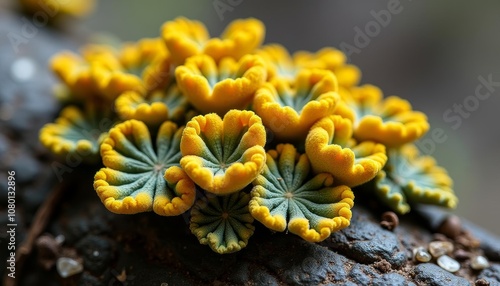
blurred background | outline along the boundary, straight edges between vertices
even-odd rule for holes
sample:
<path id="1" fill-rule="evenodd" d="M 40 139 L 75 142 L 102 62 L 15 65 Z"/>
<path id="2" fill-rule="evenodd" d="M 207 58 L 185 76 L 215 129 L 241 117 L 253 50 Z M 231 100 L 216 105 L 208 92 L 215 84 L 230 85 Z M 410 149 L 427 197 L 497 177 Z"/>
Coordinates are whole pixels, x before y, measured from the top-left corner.
<path id="1" fill-rule="evenodd" d="M 348 48 L 349 60 L 363 71 L 362 83 L 374 84 L 382 88 L 385 95 L 397 95 L 410 101 L 415 109 L 427 113 L 432 129 L 420 144 L 423 152 L 434 156 L 442 167 L 446 168 L 455 182 L 455 191 L 460 200 L 456 213 L 500 235 L 500 164 L 500 46 L 500 1 L 378 1 L 362 2 L 317 0 L 313 1 L 216 0 L 204 1 L 187 0 L 179 1 L 165 1 L 155 0 L 145 1 L 123 0 L 119 1 L 99 1 L 93 13 L 84 19 L 71 21 L 64 30 L 77 30 L 78 34 L 87 36 L 91 40 L 110 36 L 123 41 L 134 41 L 140 38 L 159 36 L 159 30 L 163 22 L 182 16 L 203 21 L 213 36 L 218 36 L 230 21 L 237 18 L 255 17 L 263 21 L 267 27 L 266 43 L 280 43 L 291 51 L 304 50 L 315 51 L 326 46 Z M 486 99 L 478 100 L 476 96 L 476 87 L 488 81 L 492 82 L 480 90 L 481 95 L 491 91 L 491 96 Z M 432 139 L 432 130 L 440 134 L 438 140 Z"/>

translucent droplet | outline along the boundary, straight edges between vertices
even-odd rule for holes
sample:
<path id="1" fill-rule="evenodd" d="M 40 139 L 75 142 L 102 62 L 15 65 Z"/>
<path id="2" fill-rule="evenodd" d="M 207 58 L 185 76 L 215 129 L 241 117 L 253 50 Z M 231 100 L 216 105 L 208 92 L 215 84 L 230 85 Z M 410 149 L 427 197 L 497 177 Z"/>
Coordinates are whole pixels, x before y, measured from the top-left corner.
<path id="1" fill-rule="evenodd" d="M 94 250 L 92 254 L 93 254 L 94 257 L 98 257 L 100 255 L 99 251 L 95 250 Z"/>
<path id="2" fill-rule="evenodd" d="M 419 248 L 414 249 L 414 256 L 417 261 L 422 262 L 429 262 L 432 258 L 430 254 L 422 247 L 417 247 Z"/>
<path id="3" fill-rule="evenodd" d="M 66 278 L 79 273 L 83 271 L 83 265 L 79 262 L 71 258 L 63 257 L 62 257 L 58 259 L 56 263 L 56 267 L 58 272 L 61 277 Z"/>
<path id="4" fill-rule="evenodd" d="M 460 263 L 455 260 L 447 255 L 442 255 L 437 259 L 437 263 L 439 266 L 447 271 L 452 272 L 452 273 L 458 271 L 460 268 Z"/>
<path id="5" fill-rule="evenodd" d="M 11 74 L 13 79 L 20 82 L 24 82 L 30 80 L 33 76 L 34 75 L 36 70 L 36 66 L 33 60 L 29 58 L 18 58 L 11 66 Z"/>
<path id="6" fill-rule="evenodd" d="M 55 239 L 56 243 L 60 245 L 62 245 L 65 241 L 65 236 L 61 234 L 60 234 L 56 236 Z"/>
<path id="7" fill-rule="evenodd" d="M 487 259 L 483 256 L 475 256 L 471 261 L 471 268 L 475 270 L 481 270 L 486 268 L 489 267 L 489 263 Z"/>
<path id="8" fill-rule="evenodd" d="M 434 241 L 429 244 L 429 251 L 432 256 L 436 258 L 441 256 L 445 254 L 449 254 L 453 252 L 454 248 L 453 244 L 451 242 L 445 241 Z"/>

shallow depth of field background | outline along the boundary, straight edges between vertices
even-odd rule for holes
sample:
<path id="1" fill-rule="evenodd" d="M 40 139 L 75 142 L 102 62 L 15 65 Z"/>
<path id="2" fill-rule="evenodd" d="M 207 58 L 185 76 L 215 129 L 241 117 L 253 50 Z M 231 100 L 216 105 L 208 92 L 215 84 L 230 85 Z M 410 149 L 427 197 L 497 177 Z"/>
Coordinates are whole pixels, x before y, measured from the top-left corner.
<path id="1" fill-rule="evenodd" d="M 397 6 L 400 13 L 391 15 L 389 23 L 369 37 L 369 43 L 350 56 L 350 62 L 358 66 L 363 72 L 362 83 L 370 83 L 381 87 L 385 95 L 397 95 L 411 101 L 414 108 L 428 114 L 432 129 L 440 128 L 446 139 L 444 143 L 436 143 L 434 148 L 427 143 L 425 152 L 434 155 L 440 164 L 447 168 L 455 182 L 455 190 L 460 200 L 456 213 L 500 235 L 500 85 L 488 99 L 479 101 L 479 105 L 471 111 L 467 119 L 460 115 L 461 123 L 444 121 L 443 114 L 455 104 L 472 103 L 479 76 L 490 77 L 500 84 L 500 1 L 433 1 L 401 0 Z M 120 40 L 131 41 L 144 37 L 156 37 L 163 22 L 182 16 L 203 21 L 212 35 L 217 36 L 231 20 L 244 17 L 254 17 L 263 21 L 267 28 L 265 43 L 279 43 L 287 47 L 290 51 L 303 50 L 315 51 L 325 46 L 340 47 L 342 42 L 354 46 L 357 27 L 363 31 L 375 19 L 373 15 L 387 9 L 388 1 L 366 2 L 362 3 L 345 1 L 277 1 L 251 0 L 165 1 L 155 0 L 145 1 L 124 0 L 120 1 L 100 1 L 94 13 L 85 19 L 71 22 L 71 28 L 98 40 L 103 35 L 112 35 Z M 217 13 L 213 3 L 237 4 L 228 11 Z M 96 36 L 95 32 L 102 32 L 101 36 Z"/>

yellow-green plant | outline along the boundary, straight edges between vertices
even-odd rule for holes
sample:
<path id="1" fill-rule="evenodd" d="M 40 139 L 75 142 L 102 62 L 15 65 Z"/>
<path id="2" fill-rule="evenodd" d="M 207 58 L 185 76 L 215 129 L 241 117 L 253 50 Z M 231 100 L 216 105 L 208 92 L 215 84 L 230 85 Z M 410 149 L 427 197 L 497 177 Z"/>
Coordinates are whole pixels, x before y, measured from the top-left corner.
<path id="1" fill-rule="evenodd" d="M 219 37 L 211 38 L 202 23 L 181 17 L 163 24 L 160 37 L 126 44 L 117 49 L 100 45 L 86 46 L 79 55 L 64 51 L 53 58 L 50 66 L 63 83 L 58 95 L 67 105 L 55 123 L 48 124 L 40 131 L 40 141 L 53 153 L 63 156 L 80 153 L 101 159 L 104 166 L 94 176 L 94 189 L 106 208 L 115 213 L 124 214 L 152 211 L 160 215 L 173 216 L 190 211 L 190 229 L 202 244 L 208 244 L 217 254 L 235 252 L 246 246 L 255 229 L 254 219 L 274 231 L 288 231 L 312 242 L 322 241 L 336 231 L 349 226 L 355 196 L 375 196 L 400 215 L 410 211 L 410 203 L 427 203 L 453 208 L 457 203 L 449 176 L 431 157 L 420 155 L 412 143 L 430 130 L 426 115 L 412 110 L 410 103 L 396 96 L 384 98 L 381 90 L 373 85 L 359 85 L 361 75 L 358 68 L 346 63 L 346 55 L 333 48 L 325 48 L 315 53 L 301 51 L 292 55 L 282 46 L 275 44 L 262 46 L 266 27 L 257 19 L 248 19 L 233 21 Z M 104 130 L 100 122 L 103 118 L 115 123 Z"/>

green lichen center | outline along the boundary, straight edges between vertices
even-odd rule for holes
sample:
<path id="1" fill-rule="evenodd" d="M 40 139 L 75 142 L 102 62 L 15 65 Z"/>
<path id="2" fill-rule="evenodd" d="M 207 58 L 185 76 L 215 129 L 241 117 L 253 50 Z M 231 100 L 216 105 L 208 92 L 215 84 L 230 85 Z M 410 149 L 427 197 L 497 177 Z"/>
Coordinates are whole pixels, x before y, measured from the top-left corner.
<path id="1" fill-rule="evenodd" d="M 143 72 L 146 67 L 147 67 L 147 63 L 139 63 L 139 64 L 132 66 L 126 68 L 125 71 L 136 76 L 140 78 L 142 78 Z"/>
<path id="2" fill-rule="evenodd" d="M 158 163 L 153 166 L 153 171 L 156 173 L 161 172 L 165 167 L 165 165 L 160 163 Z"/>
<path id="3" fill-rule="evenodd" d="M 312 100 L 315 100 L 316 98 L 312 92 L 312 90 L 294 90 L 290 91 L 278 91 L 278 96 L 277 100 L 279 104 L 283 107 L 288 106 L 292 107 L 295 110 L 300 114 L 305 105 Z"/>

